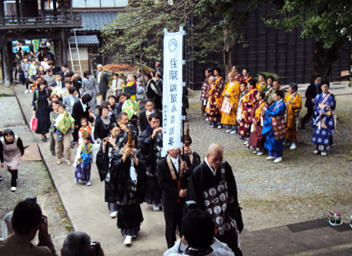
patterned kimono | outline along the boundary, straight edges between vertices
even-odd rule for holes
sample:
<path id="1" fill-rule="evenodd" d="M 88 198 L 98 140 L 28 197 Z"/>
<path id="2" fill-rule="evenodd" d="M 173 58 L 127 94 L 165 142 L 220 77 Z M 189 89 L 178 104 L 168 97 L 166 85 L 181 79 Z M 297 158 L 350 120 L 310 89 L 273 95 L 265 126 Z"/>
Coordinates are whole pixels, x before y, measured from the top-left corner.
<path id="1" fill-rule="evenodd" d="M 239 81 L 237 81 L 230 83 L 229 81 L 224 90 L 222 94 L 224 98 L 221 110 L 221 124 L 228 125 L 236 125 L 236 114 L 240 92 L 240 88 L 239 90 L 240 85 Z M 231 93 L 229 97 L 225 96 L 225 92 Z"/>
<path id="2" fill-rule="evenodd" d="M 266 82 L 264 81 L 256 83 L 256 87 L 259 92 L 262 91 L 265 93 L 269 89 Z"/>
<path id="3" fill-rule="evenodd" d="M 257 91 L 256 89 L 252 89 L 251 91 L 247 92 L 244 96 L 242 100 L 241 107 L 242 111 L 241 116 L 242 114 L 242 120 L 240 121 L 239 132 L 238 134 L 243 137 L 249 137 L 250 133 L 250 128 L 252 121 L 251 117 L 251 113 L 253 110 L 254 105 L 256 101 L 256 97 Z"/>
<path id="4" fill-rule="evenodd" d="M 222 93 L 224 81 L 223 81 L 222 77 L 218 77 L 212 87 L 209 91 L 208 106 L 208 112 L 207 110 L 209 121 L 212 122 L 219 122 L 221 117 L 220 111 L 222 104 Z"/>
<path id="5" fill-rule="evenodd" d="M 286 128 L 285 139 L 288 140 L 293 141 L 297 141 L 298 127 L 299 117 L 299 113 L 302 107 L 302 103 L 301 96 L 296 92 L 292 94 L 287 94 L 284 101 L 285 101 L 286 105 Z"/>
<path id="6" fill-rule="evenodd" d="M 266 136 L 265 143 L 264 147 L 268 150 L 269 156 L 276 157 L 282 157 L 284 148 L 283 145 L 283 141 L 285 128 L 284 123 L 284 117 L 286 106 L 283 100 L 275 102 L 274 106 L 270 106 L 267 110 L 265 114 L 265 119 L 264 124 L 262 130 L 262 136 Z"/>
<path id="7" fill-rule="evenodd" d="M 329 151 L 333 142 L 332 134 L 333 134 L 335 126 L 335 120 L 334 120 L 336 104 L 335 96 L 329 92 L 325 95 L 322 93 L 317 95 L 314 99 L 314 115 L 310 125 L 314 127 L 314 131 L 312 141 L 315 146 L 315 150 L 318 150 L 322 152 L 326 152 Z"/>
<path id="8" fill-rule="evenodd" d="M 263 151 L 264 149 L 264 138 L 261 134 L 265 112 L 263 111 L 263 107 L 268 104 L 263 100 L 259 102 L 256 102 L 254 106 L 254 110 L 252 113 L 252 120 L 255 120 L 255 123 L 252 123 L 251 133 L 249 138 L 248 147 L 252 150 L 259 151 Z"/>
<path id="9" fill-rule="evenodd" d="M 202 85 L 201 90 L 201 98 L 200 96 L 201 104 L 201 112 L 204 113 L 205 111 L 205 109 L 207 105 L 209 91 L 210 87 L 208 82 L 208 78 L 205 78 L 205 79 Z"/>
<path id="10" fill-rule="evenodd" d="M 76 166 L 75 171 L 75 178 L 82 181 L 86 182 L 90 180 L 91 168 L 92 157 L 93 151 L 93 146 L 90 142 L 89 144 L 81 144 L 79 150 L 80 148 L 80 155 L 79 164 Z"/>

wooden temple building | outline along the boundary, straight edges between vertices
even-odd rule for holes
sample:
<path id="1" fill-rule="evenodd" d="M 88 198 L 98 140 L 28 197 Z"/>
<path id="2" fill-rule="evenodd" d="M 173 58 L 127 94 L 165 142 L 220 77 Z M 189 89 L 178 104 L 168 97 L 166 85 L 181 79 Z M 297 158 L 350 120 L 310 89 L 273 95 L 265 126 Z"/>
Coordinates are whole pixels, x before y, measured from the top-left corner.
<path id="1" fill-rule="evenodd" d="M 57 64 L 67 63 L 68 41 L 70 31 L 74 28 L 82 28 L 81 15 L 72 12 L 72 4 L 71 0 L 19 0 L 0 0 L 0 37 L 1 59 L 1 64 L 2 68 L 4 85 L 9 86 L 13 81 L 12 72 L 13 64 L 12 41 L 16 41 L 46 38 L 50 38 L 54 45 L 56 61 Z"/>

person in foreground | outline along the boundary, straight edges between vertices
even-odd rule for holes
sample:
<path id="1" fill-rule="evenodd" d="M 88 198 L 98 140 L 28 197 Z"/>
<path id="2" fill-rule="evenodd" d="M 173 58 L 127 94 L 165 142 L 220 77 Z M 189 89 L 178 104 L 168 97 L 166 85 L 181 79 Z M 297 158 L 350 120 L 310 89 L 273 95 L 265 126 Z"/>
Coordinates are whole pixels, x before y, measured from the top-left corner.
<path id="1" fill-rule="evenodd" d="M 220 144 L 213 143 L 209 146 L 207 155 L 203 163 L 196 167 L 191 174 L 187 191 L 188 195 L 186 199 L 195 201 L 200 209 L 204 210 L 210 214 L 215 224 L 215 227 L 217 231 L 215 236 L 222 242 L 226 243 L 232 250 L 236 256 L 242 255 L 241 249 L 239 245 L 239 234 L 243 229 L 243 222 L 241 214 L 241 209 L 238 202 L 236 182 L 230 165 L 225 161 L 223 161 L 223 149 Z"/>
<path id="2" fill-rule="evenodd" d="M 55 256 L 57 255 L 49 233 L 48 232 L 48 224 L 47 217 L 43 215 L 40 206 L 35 202 L 26 200 L 18 203 L 14 210 L 11 222 L 14 233 L 3 241 L 0 241 L 0 255 L 15 255 L 38 256 Z M 35 247 L 31 242 L 35 237 L 39 229 L 39 244 Z"/>
<path id="3" fill-rule="evenodd" d="M 141 223 L 144 221 L 140 205 L 144 201 L 146 188 L 146 181 L 145 166 L 144 162 L 141 158 L 140 152 L 135 147 L 137 138 L 132 136 L 132 131 L 128 131 L 128 140 L 124 140 L 124 147 L 119 152 L 117 156 L 112 160 L 111 181 L 113 184 L 115 189 L 114 193 L 116 196 L 118 208 L 117 225 L 120 230 L 121 228 L 121 233 L 125 238 L 123 244 L 129 247 L 132 243 L 132 239 L 137 237 L 140 230 Z"/>
<path id="4" fill-rule="evenodd" d="M 203 256 L 233 256 L 235 255 L 232 251 L 226 244 L 221 242 L 214 237 L 215 233 L 215 226 L 213 221 L 211 217 L 205 212 L 198 209 L 193 209 L 188 211 L 185 215 L 183 219 L 182 227 L 184 235 L 174 246 L 166 251 L 162 256 L 190 255 Z"/>
<path id="5" fill-rule="evenodd" d="M 329 82 L 322 82 L 322 93 L 318 94 L 314 99 L 314 115 L 311 124 L 314 128 L 314 131 L 312 141 L 314 144 L 314 154 L 318 154 L 320 152 L 322 156 L 326 156 L 328 151 L 330 151 L 333 140 L 332 135 L 334 131 L 336 122 L 336 113 L 335 109 L 336 107 L 336 103 L 335 96 L 329 92 Z"/>
<path id="6" fill-rule="evenodd" d="M 104 252 L 102 248 L 101 247 L 100 243 L 95 241 L 91 243 L 91 239 L 89 235 L 87 233 L 80 231 L 74 231 L 67 235 L 65 239 L 63 244 L 63 248 L 61 250 L 61 255 L 64 256 L 104 256 Z"/>

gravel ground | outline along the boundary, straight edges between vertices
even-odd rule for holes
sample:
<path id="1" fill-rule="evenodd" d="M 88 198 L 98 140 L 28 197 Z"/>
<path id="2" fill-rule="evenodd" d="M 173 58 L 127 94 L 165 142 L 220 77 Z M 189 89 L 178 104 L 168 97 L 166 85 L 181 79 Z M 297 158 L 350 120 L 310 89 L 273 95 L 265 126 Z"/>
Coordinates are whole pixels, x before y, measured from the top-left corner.
<path id="1" fill-rule="evenodd" d="M 275 164 L 265 159 L 267 155 L 259 156 L 253 154 L 250 150 L 243 146 L 243 141 L 239 140 L 238 135 L 232 135 L 225 133 L 225 129 L 211 129 L 207 122 L 203 121 L 200 112 L 199 92 L 195 92 L 190 99 L 190 108 L 188 112 L 190 127 L 190 132 L 193 142 L 193 149 L 199 153 L 201 157 L 205 157 L 207 148 L 210 143 L 217 142 L 224 146 L 225 158 L 231 165 L 236 178 L 240 203 L 243 208 L 243 216 L 245 224 L 245 228 L 251 231 L 305 221 L 329 216 L 329 211 L 341 212 L 344 220 L 349 222 L 349 217 L 352 213 L 351 198 L 352 184 L 351 171 L 352 135 L 350 130 L 352 119 L 350 115 L 352 108 L 350 102 L 352 89 L 348 89 L 331 91 L 337 96 L 337 112 L 339 119 L 337 131 L 334 135 L 334 145 L 331 152 L 327 157 L 313 155 L 313 146 L 311 142 L 312 128 L 299 131 L 298 149 L 292 151 L 287 148 L 284 152 L 283 163 Z M 299 116 L 303 117 L 307 109 L 303 108 Z"/>
<path id="2" fill-rule="evenodd" d="M 0 196 L 3 202 L 0 206 L 0 219 L 2 219 L 5 214 L 13 209 L 19 201 L 23 200 L 27 197 L 32 196 L 37 196 L 37 202 L 40 204 L 44 214 L 48 216 L 49 226 L 49 231 L 52 235 L 53 241 L 57 249 L 61 249 L 64 238 L 70 229 L 71 228 L 60 199 L 52 183 L 46 168 L 42 161 L 22 161 L 19 169 L 17 191 L 14 193 L 10 192 L 10 174 L 5 169 L 1 169 L 0 174 L 5 179 L 0 184 Z M 8 128 L 13 130 L 15 134 L 22 138 L 25 141 L 31 140 L 25 136 L 32 136 L 28 127 L 23 120 L 23 117 L 16 99 L 13 95 L 12 97 L 0 97 L 0 105 L 2 106 L 0 109 L 0 128 L 3 129 Z M 0 87 L 0 93 L 13 94 L 11 90 Z"/>

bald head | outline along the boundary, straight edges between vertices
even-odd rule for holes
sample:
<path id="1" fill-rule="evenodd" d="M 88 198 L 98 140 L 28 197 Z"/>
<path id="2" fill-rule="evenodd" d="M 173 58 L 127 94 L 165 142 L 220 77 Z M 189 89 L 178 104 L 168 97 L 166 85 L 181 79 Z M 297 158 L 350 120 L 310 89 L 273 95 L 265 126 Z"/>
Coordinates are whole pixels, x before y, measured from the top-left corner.
<path id="1" fill-rule="evenodd" d="M 213 143 L 208 147 L 208 151 L 207 154 L 213 154 L 215 152 L 219 152 L 223 153 L 223 149 L 221 145 L 217 143 Z"/>
<path id="2" fill-rule="evenodd" d="M 220 167 L 221 163 L 223 160 L 223 149 L 221 145 L 217 143 L 212 143 L 208 148 L 208 152 L 206 158 L 209 165 L 214 169 L 216 169 Z"/>

